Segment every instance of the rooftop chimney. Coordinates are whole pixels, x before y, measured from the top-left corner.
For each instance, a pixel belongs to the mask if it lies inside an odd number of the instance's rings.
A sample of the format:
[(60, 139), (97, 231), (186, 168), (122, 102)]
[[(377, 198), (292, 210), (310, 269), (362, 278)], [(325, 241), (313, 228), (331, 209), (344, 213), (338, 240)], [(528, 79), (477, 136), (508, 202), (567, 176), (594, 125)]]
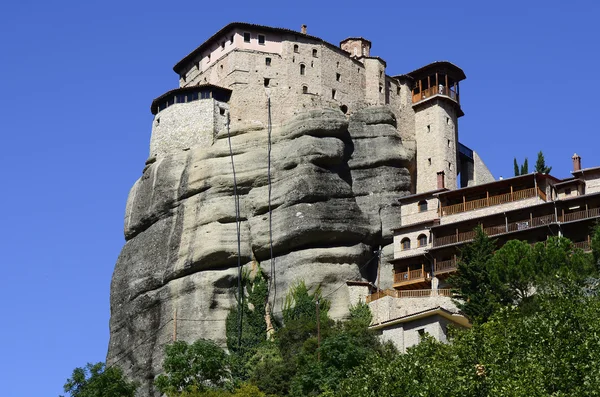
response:
[(307, 34), (307, 26), (308, 25), (304, 24), (302, 25), (301, 26), (301, 33), (303, 34)]
[(581, 157), (575, 153), (572, 158), (573, 162), (573, 171), (580, 171), (581, 169)]
[(439, 171), (441, 172), (437, 172), (437, 188), (440, 189), (444, 189), (445, 187), (445, 172), (443, 171)]

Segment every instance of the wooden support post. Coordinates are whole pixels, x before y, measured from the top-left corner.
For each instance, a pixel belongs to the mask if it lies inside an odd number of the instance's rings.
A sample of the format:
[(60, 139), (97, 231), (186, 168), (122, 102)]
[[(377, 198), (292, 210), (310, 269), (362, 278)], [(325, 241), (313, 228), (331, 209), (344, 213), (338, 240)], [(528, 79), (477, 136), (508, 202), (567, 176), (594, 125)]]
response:
[(463, 197), (463, 212), (466, 211), (466, 200), (464, 194)]
[(449, 93), (447, 92), (449, 89), (448, 79), (448, 75), (446, 73), (445, 78), (445, 90), (446, 90), (445, 94), (449, 96)]
[(511, 184), (510, 189), (510, 200), (513, 201), (514, 201), (513, 192), (514, 194), (513, 190), (513, 186)]
[(438, 258), (434, 257), (434, 266), (433, 271), (434, 275), (437, 270), (437, 259)]
[(487, 204), (488, 208), (490, 206), (489, 197), (489, 191), (486, 191)]
[(438, 72), (436, 72), (435, 79), (436, 77), (435, 83), (435, 87), (436, 87), (435, 91), (439, 93), (439, 87)]
[(507, 214), (503, 214), (505, 215), (505, 220), (506, 232), (508, 232), (509, 231), (508, 226), (508, 219), (506, 215)]
[(431, 87), (430, 76), (427, 77), (428, 87), (428, 91)]
[(564, 209), (560, 210), (562, 211), (561, 222), (564, 222), (564, 217), (565, 213), (564, 215)]
[(456, 243), (460, 242), (459, 241), (459, 235), (458, 228), (454, 229), (456, 230)]

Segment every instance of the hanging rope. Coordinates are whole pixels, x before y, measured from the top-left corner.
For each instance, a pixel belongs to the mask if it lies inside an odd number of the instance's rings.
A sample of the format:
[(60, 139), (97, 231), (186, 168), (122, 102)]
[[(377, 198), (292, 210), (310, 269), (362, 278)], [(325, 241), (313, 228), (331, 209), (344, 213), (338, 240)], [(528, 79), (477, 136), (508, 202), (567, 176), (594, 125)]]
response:
[(272, 226), (272, 209), (271, 202), (272, 192), (271, 169), (271, 135), (272, 131), (271, 108), (270, 96), (268, 96), (267, 106), (268, 108), (268, 200), (269, 222), (269, 234), (270, 256), (270, 275), (269, 290), (273, 289), (273, 304), (275, 304), (276, 294), (276, 284), (275, 265), (273, 251)]
[(241, 347), (243, 310), (243, 301), (242, 278), (241, 255), (240, 219), (239, 200), (237, 189), (237, 183), (235, 167), (231, 141), (230, 128), (230, 116), (228, 112), (226, 124), (229, 148), (232, 168), (233, 175), (234, 195), (236, 221), (237, 241), (237, 256), (238, 278), (238, 351)]

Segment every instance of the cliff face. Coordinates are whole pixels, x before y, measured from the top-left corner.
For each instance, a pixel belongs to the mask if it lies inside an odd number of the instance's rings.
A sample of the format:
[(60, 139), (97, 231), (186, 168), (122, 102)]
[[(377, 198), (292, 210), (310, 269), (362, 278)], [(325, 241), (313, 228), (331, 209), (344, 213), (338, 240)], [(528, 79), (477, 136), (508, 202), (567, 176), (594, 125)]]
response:
[[(234, 303), (237, 283), (237, 239), (232, 167), (226, 131), (221, 131), (211, 147), (194, 147), (150, 164), (133, 187), (128, 198), (125, 221), (125, 243), (115, 268), (111, 288), (110, 342), (107, 363), (117, 362), (133, 377), (142, 382), (141, 395), (152, 395), (151, 383), (161, 367), (164, 344), (171, 341), (173, 333), (173, 313), (177, 310), (177, 338), (189, 341), (202, 337), (225, 343), (225, 317)], [(282, 300), (290, 284), (302, 279), (310, 286), (320, 285), (332, 303), (331, 315), (338, 318), (347, 313), (349, 294), (345, 280), (375, 280), (377, 260), (364, 267), (380, 244), (385, 247), (382, 263), (391, 258), (392, 227), (400, 225), (400, 213), (396, 198), (409, 193), (414, 152), (411, 142), (402, 142), (392, 113), (384, 108), (365, 108), (349, 117), (336, 110), (315, 110), (300, 114), (281, 127), (273, 128), (271, 160), (272, 184), (272, 233), (276, 287), (271, 296), (274, 313), (280, 312)], [(241, 216), (241, 263), (246, 266), (260, 265), (268, 275), (270, 262), (267, 168), (267, 130), (260, 128), (231, 130)], [(383, 288), (391, 284), (391, 269), (386, 265), (381, 270)]]

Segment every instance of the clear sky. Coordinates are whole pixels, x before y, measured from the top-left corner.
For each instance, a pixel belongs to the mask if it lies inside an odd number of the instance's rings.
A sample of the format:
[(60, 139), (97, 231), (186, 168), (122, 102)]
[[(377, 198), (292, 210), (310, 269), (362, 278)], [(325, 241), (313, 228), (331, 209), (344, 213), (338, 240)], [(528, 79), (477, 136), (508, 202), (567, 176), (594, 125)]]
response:
[(600, 7), (597, 1), (359, 1), (267, 0), (259, 1), (66, 1), (4, 1), (0, 6), (0, 146), (2, 282), (2, 325), (0, 329), (0, 396), (57, 396), (74, 367), (105, 359), (108, 344), (109, 288), (113, 267), (123, 243), (123, 219), (127, 193), (143, 169), (148, 152), (151, 123), (150, 104), (153, 98), (178, 85), (172, 66), (228, 22), (239, 21), (296, 29), (307, 23), (309, 32), (335, 44), (349, 36), (363, 36), (373, 41), (372, 54), (386, 59), (388, 75), (406, 73), (435, 60), (448, 60), (462, 67), (468, 78), (461, 84), (461, 104), (466, 115), (459, 121), (460, 141), (479, 152), (495, 176), (511, 177), (513, 156), (534, 162), (537, 151), (543, 150), (555, 176), (568, 177), (574, 151), (581, 155), (584, 166), (600, 165), (600, 138), (598, 100), (600, 81), (597, 72), (600, 55)]

